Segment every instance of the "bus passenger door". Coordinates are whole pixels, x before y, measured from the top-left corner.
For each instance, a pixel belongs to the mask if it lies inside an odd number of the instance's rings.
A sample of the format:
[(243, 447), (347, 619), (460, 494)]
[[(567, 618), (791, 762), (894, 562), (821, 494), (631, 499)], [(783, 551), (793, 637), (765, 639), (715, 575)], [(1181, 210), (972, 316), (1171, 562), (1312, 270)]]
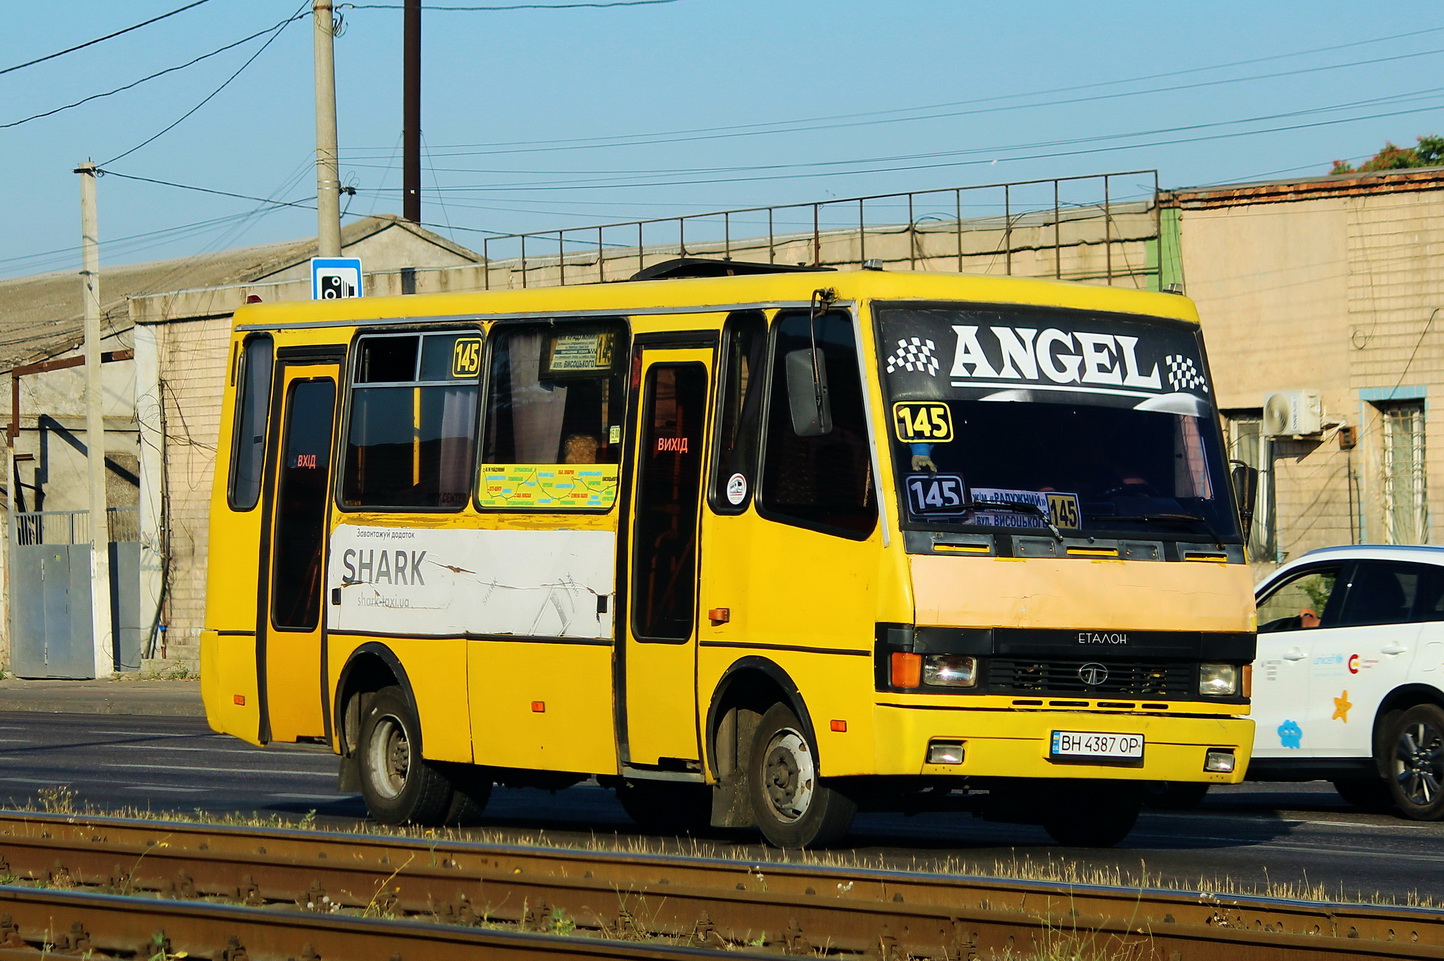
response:
[(700, 759), (696, 682), (697, 575), (699, 552), (699, 514), (703, 489), (708, 399), (712, 349), (669, 349), (637, 345), (633, 409), (638, 412), (631, 456), (631, 512), (627, 553), (626, 622), (620, 682), (624, 707), (622, 739), (624, 763), (677, 768)]
[(265, 495), (269, 529), (261, 559), (262, 604), (258, 613), (258, 674), (262, 681), (262, 740), (292, 741), (300, 737), (318, 737), (326, 734), (326, 694), (322, 673), (324, 559), (331, 499), (331, 456), (335, 420), (339, 362), (286, 362), (282, 357), (276, 381), (280, 400), (278, 442), (272, 445)]

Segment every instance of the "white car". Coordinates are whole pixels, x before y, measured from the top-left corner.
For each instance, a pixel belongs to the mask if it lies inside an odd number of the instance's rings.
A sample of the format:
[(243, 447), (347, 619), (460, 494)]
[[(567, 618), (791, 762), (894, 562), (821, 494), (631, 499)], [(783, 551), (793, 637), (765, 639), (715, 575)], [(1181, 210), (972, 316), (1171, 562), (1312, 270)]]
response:
[[(1315, 550), (1285, 564), (1257, 587), (1258, 623), (1257, 651), (1252, 670), (1252, 716), (1256, 724), (1254, 747), (1246, 778), (1253, 781), (1330, 780), (1345, 800), (1361, 808), (1387, 809), (1391, 804), (1406, 817), (1419, 820), (1444, 820), (1444, 548), (1417, 546), (1346, 546)], [(1153, 806), (1179, 808), (1193, 805), (1205, 795), (1207, 784), (1161, 784), (1149, 795)]]
[(1331, 780), (1345, 799), (1360, 806), (1382, 807), (1391, 801), (1406, 817), (1422, 820), (1444, 820), (1444, 548), (1411, 546), (1350, 546), (1316, 550), (1287, 563), (1258, 587), (1258, 643), (1252, 681), (1252, 715), (1256, 723), (1255, 745), (1247, 776), (1252, 780)]

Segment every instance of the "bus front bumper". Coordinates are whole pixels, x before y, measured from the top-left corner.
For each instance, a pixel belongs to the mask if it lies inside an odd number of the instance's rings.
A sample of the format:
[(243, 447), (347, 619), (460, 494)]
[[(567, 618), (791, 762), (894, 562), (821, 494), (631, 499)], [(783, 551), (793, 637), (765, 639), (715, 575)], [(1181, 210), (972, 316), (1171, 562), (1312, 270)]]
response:
[[(879, 774), (978, 777), (1079, 778), (1237, 783), (1243, 780), (1253, 742), (1254, 724), (1248, 718), (1110, 713), (919, 708), (879, 705), (875, 712), (877, 739), (877, 770)], [(1142, 754), (1138, 757), (1090, 757), (1089, 750)], [(1055, 753), (1055, 747), (1081, 753)], [(1233, 770), (1219, 770), (1230, 762)]]

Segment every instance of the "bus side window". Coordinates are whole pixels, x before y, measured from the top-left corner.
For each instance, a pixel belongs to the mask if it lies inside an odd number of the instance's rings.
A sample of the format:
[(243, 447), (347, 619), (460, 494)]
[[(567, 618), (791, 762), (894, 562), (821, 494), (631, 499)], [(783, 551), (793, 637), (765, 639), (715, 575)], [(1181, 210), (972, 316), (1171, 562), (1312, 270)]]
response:
[(365, 335), (358, 342), (351, 386), (351, 408), (342, 485), (342, 500), (345, 508), (383, 508), (460, 509), (469, 497), (475, 445), (481, 339), (478, 330), (446, 333)]
[[(492, 329), (484, 434), (477, 500), (482, 508), (563, 510), (567, 509), (606, 510), (615, 503), (624, 418), (625, 372), (628, 368), (626, 328), (620, 320), (502, 324)], [(553, 465), (592, 466), (584, 472), (551, 471)]]
[(815, 344), (824, 364), (832, 416), (832, 430), (819, 436), (799, 436), (794, 429), (789, 408), (785, 365), (778, 360), (790, 352), (809, 350), (813, 342), (808, 311), (783, 311), (774, 322), (771, 375), (759, 507), (760, 512), (781, 521), (859, 539), (867, 538), (877, 523), (862, 385), (851, 317), (844, 311), (832, 311), (816, 319)]
[(232, 442), (229, 505), (235, 511), (250, 511), (258, 503), (261, 486), (266, 437), (271, 399), (270, 394), (273, 369), (273, 340), (267, 335), (249, 337), (244, 343), (236, 402), (235, 424)]
[(735, 311), (727, 318), (723, 330), (714, 465), (710, 488), (710, 504), (715, 513), (736, 514), (746, 511), (757, 479), (757, 454), (764, 384), (763, 367), (766, 345), (766, 321), (761, 311)]

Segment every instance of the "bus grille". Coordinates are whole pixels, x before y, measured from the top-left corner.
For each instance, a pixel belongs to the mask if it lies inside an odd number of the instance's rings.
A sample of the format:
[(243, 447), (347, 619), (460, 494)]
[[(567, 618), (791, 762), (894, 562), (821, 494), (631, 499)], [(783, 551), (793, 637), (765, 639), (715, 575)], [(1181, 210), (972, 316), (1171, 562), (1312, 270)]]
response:
[[(1093, 662), (1080, 660), (1050, 661), (1007, 659), (993, 659), (990, 664), (988, 692), (1004, 694), (1043, 694), (1054, 695), (1152, 697), (1189, 697), (1197, 694), (1194, 665), (1187, 663), (1097, 661)], [(1108, 675), (1100, 683), (1088, 684), (1083, 677), (1092, 673), (1081, 669), (1089, 665), (1103, 664)]]

